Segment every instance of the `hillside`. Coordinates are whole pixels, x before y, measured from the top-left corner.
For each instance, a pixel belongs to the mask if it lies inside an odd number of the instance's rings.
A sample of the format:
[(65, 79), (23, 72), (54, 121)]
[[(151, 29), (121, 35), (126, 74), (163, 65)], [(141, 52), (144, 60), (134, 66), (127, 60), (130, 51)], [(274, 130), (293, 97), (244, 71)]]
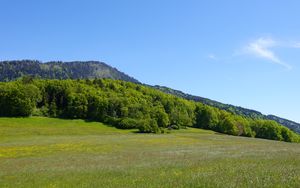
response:
[[(139, 83), (139, 81), (133, 78), (102, 62), (92, 61), (85, 62), (81, 61), (69, 62), (51, 62), (43, 63), (38, 61), (28, 60), (24, 60), (20, 61), (4, 61), (0, 62), (0, 81), (9, 81), (17, 79), (23, 76), (32, 76), (45, 79), (84, 79), (105, 78), (109, 78), (117, 80), (122, 80), (131, 82), (135, 83)], [(204, 104), (234, 113), (235, 114), (244, 116), (248, 118), (261, 119), (273, 120), (281, 124), (298, 133), (300, 133), (300, 124), (289, 120), (272, 115), (265, 115), (257, 111), (248, 109), (245, 108), (227, 104), (225, 104), (212, 100), (205, 98), (184, 93), (183, 92), (166, 87), (160, 86), (154, 86), (146, 85), (146, 86), (155, 88), (166, 93), (174, 95), (185, 99), (203, 103)]]
[(12, 188), (21, 187), (105, 187), (111, 188), (154, 187), (178, 188), (185, 187), (205, 187), (209, 188), (236, 187), (300, 187), (300, 157), (300, 148), (298, 144), (217, 134), (212, 131), (190, 128), (177, 131), (167, 134), (144, 134), (134, 133), (135, 129), (130, 131), (117, 129), (98, 122), (88, 122), (81, 120), (65, 120), (52, 118), (33, 117), (29, 118), (0, 118), (0, 187)]
[(49, 62), (43, 63), (39, 61), (27, 60), (20, 61), (4, 61), (0, 62), (0, 81), (9, 81), (14, 80), (23, 76), (31, 76), (40, 78), (51, 79), (70, 79), (103, 78), (108, 78), (112, 79), (128, 81), (136, 83), (139, 82), (135, 79), (102, 62), (95, 61), (91, 61), (57, 62)]
[(235, 114), (240, 115), (251, 118), (258, 119), (264, 119), (273, 120), (277, 122), (300, 134), (300, 124), (289, 120), (272, 115), (265, 115), (260, 112), (254, 110), (248, 109), (241, 107), (228, 104), (225, 104), (220, 102), (205, 98), (184, 93), (184, 92), (177, 90), (172, 89), (167, 87), (161, 86), (155, 85), (157, 86), (150, 86), (164, 92), (170, 94), (189, 100), (192, 100), (198, 102), (224, 110), (231, 112)]
[(38, 116), (55, 117), (71, 119), (83, 119), (105, 123), (118, 128), (125, 129), (137, 129), (141, 132), (146, 133), (163, 133), (168, 132), (173, 129), (182, 129), (188, 127), (203, 128), (231, 135), (261, 138), (291, 142), (300, 142), (300, 136), (283, 126), (274, 121), (258, 119), (248, 118), (238, 115), (213, 107), (208, 106), (198, 102), (191, 101), (165, 93), (155, 89), (130, 82), (108, 79), (58, 80), (30, 79), (24, 78), (20, 80), (11, 82), (0, 82), (0, 116), (5, 117), (17, 117)]

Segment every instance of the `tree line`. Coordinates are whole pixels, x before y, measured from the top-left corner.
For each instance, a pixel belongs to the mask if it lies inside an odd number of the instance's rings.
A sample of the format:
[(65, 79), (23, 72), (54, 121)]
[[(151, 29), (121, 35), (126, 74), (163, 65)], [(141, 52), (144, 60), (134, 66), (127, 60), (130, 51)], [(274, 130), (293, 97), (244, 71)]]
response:
[(0, 116), (13, 117), (22, 116), (24, 117), (33, 115), (38, 116), (56, 117), (74, 119), (78, 118), (102, 122), (123, 129), (139, 129), (140, 132), (151, 133), (163, 133), (171, 129), (179, 129), (189, 127), (193, 127), (207, 129), (231, 135), (253, 137), (270, 139), (291, 142), (300, 142), (299, 135), (274, 121), (248, 118), (196, 102), (187, 100), (167, 94), (152, 88), (128, 82), (117, 80), (104, 79), (66, 80), (49, 80), (35, 79), (28, 77), (24, 77), (23, 79), (11, 82), (0, 82)]
[(196, 102), (200, 102), (209, 106), (215, 107), (219, 109), (224, 110), (231, 113), (254, 119), (258, 119), (273, 120), (282, 125), (294, 131), (299, 134), (300, 134), (300, 124), (289, 120), (272, 115), (265, 115), (260, 112), (254, 110), (248, 109), (241, 107), (228, 104), (224, 104), (217, 101), (211, 100), (210, 99), (192, 95), (184, 93), (182, 91), (171, 89), (173, 88), (167, 88), (169, 87), (154, 85), (156, 86), (149, 86), (164, 92), (170, 94), (189, 100), (192, 100)]

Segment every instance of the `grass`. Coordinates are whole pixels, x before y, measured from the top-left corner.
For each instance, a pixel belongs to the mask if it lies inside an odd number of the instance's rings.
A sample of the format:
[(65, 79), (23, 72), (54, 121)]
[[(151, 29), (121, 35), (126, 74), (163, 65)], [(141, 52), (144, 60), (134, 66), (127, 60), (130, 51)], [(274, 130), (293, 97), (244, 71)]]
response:
[(192, 128), (161, 135), (133, 133), (136, 130), (120, 130), (95, 122), (86, 122), (82, 120), (65, 120), (48, 118), (35, 117), (31, 118), (0, 118), (0, 187), (123, 187), (265, 187), (300, 187), (300, 144), (222, 135), (210, 131)]

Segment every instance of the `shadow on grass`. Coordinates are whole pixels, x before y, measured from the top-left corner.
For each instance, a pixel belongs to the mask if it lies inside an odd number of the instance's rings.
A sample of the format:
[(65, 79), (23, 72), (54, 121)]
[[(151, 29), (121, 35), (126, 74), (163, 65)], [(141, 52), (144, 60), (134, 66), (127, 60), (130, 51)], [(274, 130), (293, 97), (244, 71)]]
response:
[(224, 135), (224, 133), (214, 132), (214, 134), (219, 135)]

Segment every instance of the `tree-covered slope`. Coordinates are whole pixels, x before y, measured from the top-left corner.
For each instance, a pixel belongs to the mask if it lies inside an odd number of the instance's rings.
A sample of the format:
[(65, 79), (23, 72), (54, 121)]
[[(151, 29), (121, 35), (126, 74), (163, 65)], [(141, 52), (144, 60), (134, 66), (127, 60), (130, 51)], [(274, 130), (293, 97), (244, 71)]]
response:
[(155, 88), (166, 93), (170, 94), (189, 100), (194, 100), (192, 101), (200, 102), (207, 105), (231, 112), (235, 114), (240, 115), (251, 118), (258, 119), (262, 119), (273, 120), (281, 124), (298, 133), (300, 133), (300, 124), (283, 118), (272, 115), (265, 115), (260, 112), (254, 110), (248, 109), (241, 107), (223, 103), (209, 99), (198, 96), (187, 94), (181, 91), (172, 89), (167, 87), (161, 86), (156, 85), (152, 87)]
[(20, 61), (4, 61), (0, 62), (0, 81), (9, 81), (14, 80), (23, 76), (31, 76), (48, 79), (74, 79), (97, 78), (108, 78), (112, 79), (128, 81), (136, 83), (139, 82), (135, 79), (102, 62), (94, 61), (90, 61), (82, 62), (84, 61), (64, 62), (49, 62), (43, 63), (38, 61), (28, 60), (22, 60)]
[[(139, 83), (139, 81), (102, 62), (93, 61), (81, 62), (83, 61), (67, 62), (53, 62), (42, 63), (38, 61), (28, 60), (23, 60), (21, 61), (4, 61), (0, 62), (0, 81), (8, 81), (15, 80), (23, 76), (31, 76), (46, 79), (84, 79), (105, 78), (109, 78), (117, 80), (122, 80), (131, 82), (135, 83)], [(300, 124), (286, 119), (271, 115), (267, 116), (257, 111), (248, 109), (245, 108), (227, 104), (225, 104), (212, 100), (205, 98), (184, 93), (183, 92), (166, 87), (158, 86), (149, 86), (162, 91), (166, 93), (174, 95), (186, 99), (191, 100), (205, 104), (223, 110), (230, 112), (235, 114), (244, 116), (248, 118), (261, 119), (273, 120), (285, 126), (298, 133), (300, 133)]]
[(117, 80), (106, 79), (62, 80), (27, 79), (26, 77), (21, 80), (10, 82), (0, 82), (0, 116), (10, 117), (21, 116), (40, 116), (57, 117), (71, 119), (83, 119), (101, 122), (123, 129), (139, 129), (140, 132), (151, 133), (163, 133), (172, 129), (179, 129), (188, 127), (192, 127), (213, 130), (221, 133), (238, 136), (254, 137), (291, 142), (300, 142), (300, 136), (283, 126), (274, 121), (249, 118), (234, 114), (217, 108), (164, 93), (158, 90), (138, 84)]
[(287, 127), (296, 132), (300, 134), (300, 124), (286, 119), (272, 115), (268, 115), (263, 117), (266, 119), (267, 119), (275, 121)]

